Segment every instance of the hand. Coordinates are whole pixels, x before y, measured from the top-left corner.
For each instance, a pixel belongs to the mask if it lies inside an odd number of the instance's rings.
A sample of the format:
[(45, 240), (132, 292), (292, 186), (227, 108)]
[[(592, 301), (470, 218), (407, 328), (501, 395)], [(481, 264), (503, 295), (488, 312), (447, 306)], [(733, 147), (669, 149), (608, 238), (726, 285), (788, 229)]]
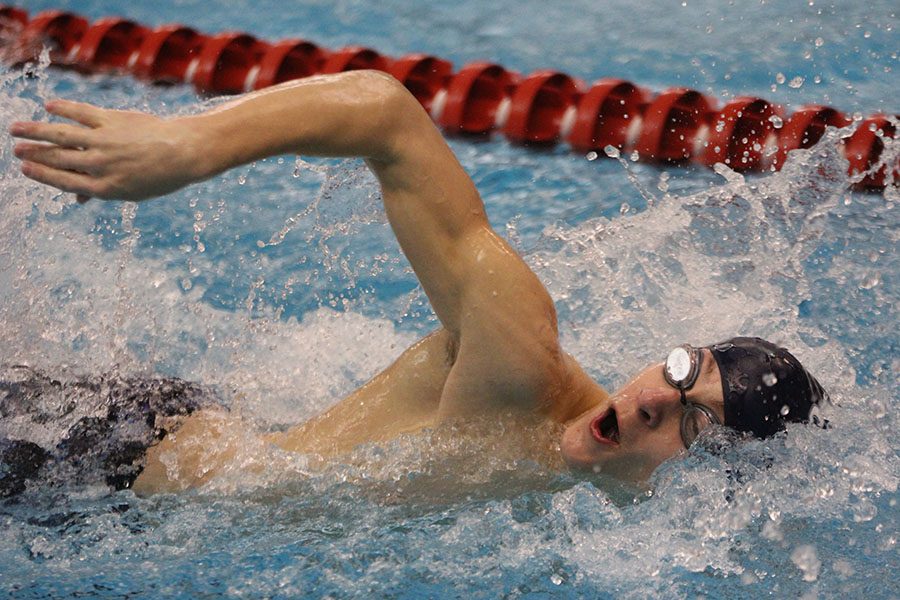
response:
[(144, 113), (101, 109), (92, 105), (64, 100), (54, 100), (45, 104), (48, 112), (74, 121), (80, 125), (37, 122), (15, 122), (10, 127), (10, 134), (34, 142), (18, 142), (14, 149), (15, 156), (22, 160), (21, 171), (28, 177), (66, 192), (75, 193), (79, 202), (85, 202), (91, 197), (138, 201), (172, 192), (200, 178), (197, 158), (192, 151), (195, 141), (194, 131), (186, 119), (168, 121)]

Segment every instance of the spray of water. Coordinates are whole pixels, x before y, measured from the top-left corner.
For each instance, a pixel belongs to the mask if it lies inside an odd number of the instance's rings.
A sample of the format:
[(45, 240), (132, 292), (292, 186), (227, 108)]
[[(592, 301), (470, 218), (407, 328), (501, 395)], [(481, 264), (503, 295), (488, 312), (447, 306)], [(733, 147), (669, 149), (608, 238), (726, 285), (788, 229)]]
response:
[[(649, 490), (616, 494), (533, 459), (534, 448), (552, 446), (557, 430), (540, 425), (490, 436), (476, 423), (407, 435), (387, 445), (363, 447), (335, 464), (278, 452), (257, 442), (253, 429), (229, 429), (227, 442), (243, 448), (234, 467), (192, 496), (131, 501), (142, 508), (138, 522), (157, 523), (143, 538), (162, 560), (178, 561), (178, 552), (209, 554), (208, 539), (235, 534), (221, 520), (240, 530), (278, 523), (313, 546), (336, 543), (340, 548), (396, 547), (398, 555), (383, 559), (464, 577), (473, 544), (484, 543), (483, 572), (550, 561), (549, 586), (607, 577), (611, 590), (665, 595), (672, 573), (713, 573), (752, 586), (794, 568), (806, 583), (854, 570), (852, 557), (840, 553), (844, 538), (820, 546), (803, 523), (833, 520), (876, 527), (865, 547), (878, 556), (896, 547), (890, 532), (876, 529), (895, 509), (899, 467), (896, 442), (896, 348), (897, 191), (890, 187), (881, 196), (854, 193), (839, 148), (844, 131), (830, 130), (814, 149), (793, 152), (781, 173), (750, 179), (719, 166), (720, 183), (693, 193), (673, 194), (669, 179), (660, 179), (660, 199), (641, 187), (649, 209), (620, 216), (540, 225), (540, 236), (519, 245), (556, 300), (565, 347), (611, 388), (679, 343), (708, 343), (738, 334), (763, 336), (790, 348), (830, 390), (834, 403), (820, 412), (831, 428), (795, 426), (772, 440), (737, 443), (728, 438), (708, 440), (657, 470)], [(356, 165), (324, 163), (295, 176), (272, 161), (241, 172), (234, 187), (231, 174), (184, 192), (182, 205), (81, 206), (18, 175), (8, 139), (0, 148), (0, 343), (5, 363), (23, 363), (50, 373), (177, 376), (210, 385), (220, 401), (262, 430), (312, 416), (383, 368), (432, 321), (398, 327), (396, 311), (421, 300), (383, 222), (374, 181)], [(40, 118), (47, 77), (41, 68), (3, 75), (0, 128), (17, 119)], [(98, 549), (65, 525), (55, 537), (36, 525), (16, 525), (16, 538), (60, 573), (74, 567), (73, 541)], [(103, 491), (80, 506), (76, 520), (95, 519), (85, 534), (103, 532), (103, 557), (130, 547), (132, 522), (111, 512)], [(264, 547), (293, 554), (272, 535), (240, 539), (241, 551), (250, 554)], [(358, 576), (334, 574), (339, 584), (362, 590), (379, 576), (376, 568)], [(65, 434), (66, 420), (30, 432), (48, 446)], [(296, 585), (300, 567), (281, 564), (272, 571)], [(898, 144), (885, 139), (884, 164), (897, 164)], [(487, 196), (488, 204), (522, 201), (500, 189)], [(0, 556), (15, 556), (19, 542), (5, 541)], [(258, 198), (236, 197), (261, 181)], [(365, 293), (378, 280), (386, 301)], [(297, 201), (280, 200), (289, 189)]]

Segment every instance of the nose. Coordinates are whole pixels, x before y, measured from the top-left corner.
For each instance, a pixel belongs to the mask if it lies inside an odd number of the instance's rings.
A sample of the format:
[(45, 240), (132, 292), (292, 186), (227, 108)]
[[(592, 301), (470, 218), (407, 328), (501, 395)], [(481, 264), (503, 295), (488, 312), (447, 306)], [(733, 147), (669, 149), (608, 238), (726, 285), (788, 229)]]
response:
[(669, 413), (680, 410), (681, 399), (680, 392), (673, 388), (645, 388), (639, 392), (636, 402), (636, 408), (638, 420), (650, 429), (657, 427)]

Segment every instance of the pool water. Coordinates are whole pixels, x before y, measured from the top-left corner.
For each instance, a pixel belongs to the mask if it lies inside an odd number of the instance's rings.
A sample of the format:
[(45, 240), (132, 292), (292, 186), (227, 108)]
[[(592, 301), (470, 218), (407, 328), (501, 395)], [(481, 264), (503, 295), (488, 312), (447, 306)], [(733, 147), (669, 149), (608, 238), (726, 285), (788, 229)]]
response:
[[(831, 428), (792, 426), (786, 436), (736, 445), (723, 434), (660, 466), (646, 490), (581, 478), (500, 450), (494, 439), (477, 444), (463, 431), (430, 431), (359, 449), (341, 463), (313, 469), (308, 458), (249, 444), (242, 463), (263, 469), (233, 469), (197, 491), (145, 498), (95, 485), (29, 491), (22, 501), (0, 504), (0, 593), (14, 598), (225, 597), (442, 598), (897, 597), (898, 535), (900, 318), (897, 188), (869, 194), (851, 191), (838, 145), (844, 132), (832, 131), (813, 149), (795, 152), (781, 173), (745, 177), (724, 169), (668, 167), (512, 146), (501, 138), (450, 141), (484, 198), (492, 224), (524, 254), (556, 300), (564, 346), (609, 389), (685, 340), (699, 345), (739, 334), (763, 336), (790, 347), (830, 391), (835, 405), (821, 409)], [(261, 431), (282, 427), (316, 414), (362, 383), (437, 322), (387, 226), (374, 179), (358, 161), (275, 158), (248, 165), (156, 201), (133, 205), (92, 201), (85, 206), (21, 177), (7, 136), (0, 147), (0, 363), (32, 365), (58, 377), (110, 373), (177, 376), (207, 385)], [(862, 116), (896, 112), (897, 12), (891, 2), (851, 3), (580, 2), (557, 7), (531, 0), (480, 2), (227, 2), (213, 10), (198, 2), (28, 1), (29, 12), (61, 7), (94, 18), (117, 13), (149, 25), (178, 21), (208, 32), (240, 29), (267, 39), (300, 36), (330, 48), (359, 43), (391, 55), (425, 51), (455, 62), (489, 59), (521, 72), (553, 67), (585, 80), (617, 75), (655, 89), (684, 84), (721, 99), (752, 93), (792, 108), (819, 102)], [(130, 79), (39, 69), (33, 78), (10, 68), (0, 72), (0, 123), (45, 116), (40, 101), (59, 96), (173, 115), (198, 110), (190, 87), (149, 87)], [(503, 432), (528, 444), (553, 431)], [(885, 151), (896, 162), (899, 146), (890, 141)], [(0, 422), (0, 438), (18, 424)], [(40, 435), (59, 435), (51, 422)]]

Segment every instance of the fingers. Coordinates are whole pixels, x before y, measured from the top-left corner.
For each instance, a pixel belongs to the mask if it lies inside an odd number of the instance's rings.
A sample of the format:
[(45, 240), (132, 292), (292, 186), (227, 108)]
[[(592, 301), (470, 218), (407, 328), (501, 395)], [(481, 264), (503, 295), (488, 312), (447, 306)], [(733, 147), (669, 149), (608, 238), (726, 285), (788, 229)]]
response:
[(57, 99), (46, 103), (45, 107), (48, 112), (77, 122), (92, 128), (99, 127), (103, 122), (105, 110), (97, 107), (90, 104), (66, 100)]
[(47, 142), (70, 148), (83, 148), (90, 146), (91, 130), (82, 127), (64, 124), (56, 124), (37, 122), (16, 122), (11, 125), (9, 130), (11, 135), (15, 137)]
[(17, 158), (58, 169), (86, 172), (92, 174), (96, 174), (96, 162), (87, 151), (51, 145), (28, 142), (19, 142), (14, 149), (14, 153)]
[(86, 197), (97, 196), (99, 186), (96, 178), (86, 174), (57, 169), (36, 163), (25, 161), (22, 165), (22, 173), (28, 177), (41, 183), (55, 187), (63, 191)]

